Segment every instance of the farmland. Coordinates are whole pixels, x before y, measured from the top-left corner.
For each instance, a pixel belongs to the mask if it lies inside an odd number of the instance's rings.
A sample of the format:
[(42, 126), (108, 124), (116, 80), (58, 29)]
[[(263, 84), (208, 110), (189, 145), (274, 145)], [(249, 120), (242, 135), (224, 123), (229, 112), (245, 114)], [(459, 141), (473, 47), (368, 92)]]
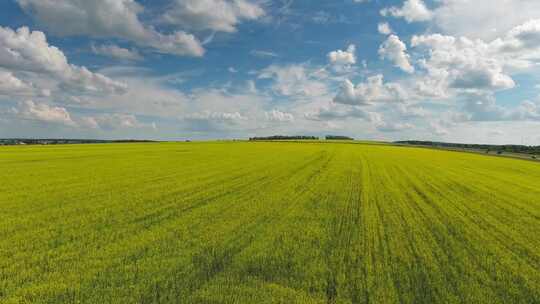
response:
[(0, 303), (540, 303), (540, 163), (465, 153), (372, 144), (330, 143), (208, 142), (204, 143), (151, 143), (9, 147), (0, 147)]

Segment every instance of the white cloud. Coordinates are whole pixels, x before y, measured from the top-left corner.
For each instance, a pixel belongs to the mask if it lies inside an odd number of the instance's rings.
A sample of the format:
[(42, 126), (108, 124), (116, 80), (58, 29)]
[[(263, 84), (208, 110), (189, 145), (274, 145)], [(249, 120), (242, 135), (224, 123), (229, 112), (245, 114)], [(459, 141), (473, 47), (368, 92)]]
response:
[(526, 22), (511, 29), (504, 38), (500, 42), (495, 40), (494, 44), (500, 43), (503, 51), (518, 52), (523, 51), (538, 50), (540, 47), (540, 19), (534, 19)]
[(244, 91), (249, 94), (257, 94), (258, 92), (255, 82), (256, 81), (250, 80), (249, 79), (246, 83)]
[(104, 114), (94, 117), (86, 117), (85, 121), (87, 125), (92, 128), (100, 128), (106, 130), (112, 130), (130, 128), (135, 128), (142, 127), (142, 125), (137, 119), (135, 115), (114, 113), (115, 114)]
[(71, 92), (75, 95), (80, 94), (107, 95), (124, 94), (127, 89), (127, 85), (113, 80), (101, 74), (91, 72), (85, 67), (72, 66), (67, 75), (68, 79), (60, 84), (61, 89)]
[(356, 58), (355, 51), (356, 53), (356, 48), (354, 44), (352, 44), (348, 46), (347, 50), (343, 51), (342, 50), (338, 50), (330, 52), (327, 56), (330, 63), (336, 65), (352, 65), (356, 63)]
[(83, 107), (89, 109), (95, 109), (106, 112), (117, 112), (132, 113), (138, 115), (147, 115), (167, 117), (171, 117), (178, 116), (181, 112), (186, 110), (185, 105), (189, 103), (189, 96), (171, 86), (171, 82), (175, 83), (182, 80), (185, 75), (181, 74), (164, 75), (160, 76), (151, 75), (148, 69), (132, 67), (111, 67), (99, 71), (108, 76), (127, 84), (128, 88), (126, 92), (122, 94), (103, 96), (84, 96), (76, 95), (71, 98), (67, 98), (66, 102), (77, 103), (78, 107)]
[(260, 5), (244, 0), (236, 0), (232, 1), (222, 0), (176, 0), (171, 8), (163, 15), (162, 19), (166, 22), (170, 24), (178, 25), (186, 29), (199, 31), (204, 30), (209, 30), (225, 32), (235, 32), (238, 24), (244, 20), (255, 20), (263, 16), (266, 13)]
[(464, 115), (460, 116), (454, 118), (454, 122), (458, 123), (468, 121), (498, 121), (503, 120), (506, 115), (504, 108), (497, 105), (495, 99), (492, 94), (486, 93), (472, 93), (465, 95), (463, 111), (464, 109)]
[(385, 35), (389, 35), (393, 33), (393, 31), (390, 26), (387, 22), (382, 22), (384, 23), (379, 23), (377, 28), (379, 33)]
[(426, 21), (430, 20), (433, 16), (432, 13), (426, 6), (422, 0), (406, 0), (401, 7), (391, 7), (382, 9), (380, 12), (382, 16), (392, 16), (398, 18), (403, 18), (409, 23), (413, 22)]
[(263, 58), (267, 58), (278, 57), (280, 56), (276, 53), (271, 51), (261, 50), (252, 50), (251, 52), (250, 50), (250, 55), (257, 57)]
[(258, 77), (260, 79), (273, 79), (274, 81), (272, 88), (275, 93), (280, 95), (287, 96), (310, 97), (325, 95), (328, 91), (326, 83), (321, 80), (321, 76), (318, 69), (313, 69), (304, 65), (290, 65), (284, 66), (272, 65), (259, 72)]
[(413, 36), (411, 40), (412, 50), (417, 58), (418, 72), (413, 84), (416, 95), (420, 98), (425, 98), (452, 101), (464, 94), (493, 94), (498, 91), (511, 89), (517, 86), (511, 75), (531, 73), (537, 67), (540, 56), (540, 20), (534, 19), (513, 28), (506, 34), (490, 42), (477, 39), (472, 39), (439, 34)]
[(309, 120), (320, 121), (333, 121), (351, 119), (357, 118), (372, 123), (378, 123), (383, 119), (379, 113), (365, 110), (359, 106), (354, 106), (344, 105), (336, 103), (332, 103), (332, 104), (325, 106), (317, 108), (314, 112), (309, 112), (305, 114), (305, 118)]
[(266, 120), (273, 122), (277, 122), (281, 123), (288, 122), (293, 122), (294, 120), (294, 115), (290, 113), (284, 112), (275, 109), (269, 112), (265, 112), (265, 116)]
[(135, 115), (122, 113), (104, 113), (99, 115), (91, 116), (85, 116), (81, 117), (76, 120), (78, 126), (84, 129), (91, 129), (98, 130), (111, 131), (131, 129), (150, 129), (154, 130), (157, 128), (155, 123), (143, 123), (139, 121)]
[(44, 73), (49, 73), (59, 75), (63, 75), (65, 71), (70, 69), (67, 59), (61, 50), (48, 44), (45, 34), (43, 32), (35, 31), (31, 32), (27, 27), (22, 27), (15, 31), (9, 28), (0, 27), (0, 66), (10, 69), (33, 72)]
[(469, 115), (468, 118), (471, 121), (540, 121), (540, 102), (524, 101), (517, 107), (513, 109), (507, 108), (497, 105), (494, 98), (482, 98), (484, 99), (472, 100), (466, 104), (465, 109)]
[(439, 34), (414, 36), (411, 43), (412, 47), (427, 47), (427, 57), (421, 61), (421, 66), (428, 71), (428, 75), (438, 77), (441, 82), (444, 82), (446, 87), (451, 89), (472, 90), (502, 90), (512, 88), (515, 86), (513, 79), (508, 75), (504, 73), (503, 67), (504, 61), (497, 57), (490, 45), (480, 40), (470, 40), (466, 38), (455, 38), (451, 36), (445, 36)]
[(368, 77), (366, 82), (360, 83), (355, 87), (351, 81), (347, 80), (343, 83), (338, 94), (334, 99), (334, 102), (343, 104), (354, 105), (368, 105), (383, 102), (393, 102), (402, 101), (407, 98), (407, 93), (398, 83), (383, 83), (383, 75), (379, 75)]
[(414, 127), (413, 125), (408, 123), (390, 122), (384, 122), (384, 121), (377, 124), (376, 125), (377, 130), (378, 130), (382, 132), (398, 132), (410, 129), (413, 129)]
[(533, 102), (528, 100), (526, 100), (519, 105), (518, 108), (514, 110), (507, 114), (510, 120), (514, 120), (525, 121), (525, 120), (532, 121), (540, 121), (540, 101)]
[(438, 123), (439, 122), (431, 122), (429, 125), (429, 130), (434, 134), (440, 136), (444, 136), (449, 134), (449, 131)]
[(61, 88), (72, 90), (78, 90), (78, 93), (83, 94), (87, 93), (94, 94), (119, 94), (124, 93), (126, 89), (126, 85), (115, 81), (103, 75), (89, 71), (88, 69), (70, 64), (62, 51), (55, 47), (48, 44), (45, 34), (41, 32), (37, 31), (30, 32), (28, 28), (22, 27), (15, 31), (8, 28), (0, 27), (0, 67), (6, 68), (10, 71), (17, 71), (34, 73), (43, 77), (52, 76), (59, 80)]
[(157, 52), (182, 56), (189, 56), (200, 57), (204, 55), (205, 51), (198, 39), (192, 35), (182, 31), (178, 31), (171, 34), (167, 35), (152, 31), (147, 40), (139, 41), (134, 41), (141, 46), (149, 46), (155, 49)]
[(500, 37), (512, 28), (529, 20), (538, 18), (540, 15), (540, 1), (534, 0), (476, 0), (472, 1), (456, 0), (441, 0), (439, 5), (434, 11), (434, 22), (436, 26), (446, 34), (457, 36), (465, 36), (471, 38), (480, 38), (488, 41)]
[(92, 45), (92, 52), (98, 55), (104, 56), (116, 59), (128, 61), (139, 61), (144, 59), (137, 50), (132, 50), (120, 47), (119, 46), (110, 44), (111, 45), (102, 45), (98, 46)]
[(374, 111), (367, 110), (360, 106), (356, 106), (344, 105), (336, 103), (332, 103), (332, 104), (318, 108), (316, 111), (304, 114), (307, 120), (326, 122), (333, 122), (346, 121), (348, 125), (357, 121), (364, 121), (370, 129), (382, 132), (399, 132), (414, 128), (413, 124), (396, 121), (386, 121), (381, 113)]
[(82, 117), (79, 121), (79, 125), (84, 128), (93, 129), (99, 129), (100, 127), (100, 126), (96, 118), (92, 117)]
[(22, 80), (18, 78), (10, 72), (0, 70), (0, 95), (15, 96), (24, 96), (45, 95), (45, 96), (50, 94), (50, 92), (46, 90), (41, 91), (35, 88), (33, 84)]
[(460, 96), (459, 102), (461, 105), (460, 111), (451, 111), (439, 116), (437, 123), (443, 127), (453, 127), (459, 124), (474, 122), (487, 122), (518, 121), (522, 122), (527, 121), (540, 121), (540, 101), (535, 102), (526, 100), (521, 103), (516, 107), (505, 107), (498, 105), (495, 97), (492, 93), (486, 92), (469, 92)]
[(13, 109), (13, 113), (18, 117), (22, 119), (31, 120), (48, 123), (62, 124), (68, 126), (75, 126), (75, 124), (71, 117), (69, 112), (65, 108), (61, 107), (56, 107), (50, 106), (44, 103), (36, 103), (30, 100), (29, 100), (19, 103), (18, 107)]
[(223, 123), (230, 124), (236, 124), (240, 122), (248, 120), (247, 117), (238, 112), (216, 112), (205, 110), (207, 111), (193, 113), (186, 115), (183, 117), (185, 120), (196, 121), (206, 121)]
[(329, 23), (332, 19), (332, 17), (328, 12), (324, 11), (318, 11), (313, 15), (312, 20), (314, 23), (321, 24), (325, 24)]
[(159, 52), (177, 55), (200, 56), (204, 55), (204, 50), (199, 41), (192, 35), (179, 31), (167, 35), (156, 31), (153, 26), (144, 26), (137, 16), (143, 12), (143, 7), (134, 0), (95, 0), (91, 1), (83, 0), (17, 0), (22, 9), (53, 34), (63, 36), (70, 36), (85, 35), (98, 38), (118, 38), (131, 41), (141, 46), (150, 47)]
[(378, 53), (382, 59), (387, 59), (393, 62), (395, 66), (408, 73), (412, 73), (416, 70), (413, 67), (410, 62), (410, 57), (407, 53), (407, 48), (405, 44), (400, 40), (398, 36), (394, 35), (390, 35), (386, 41), (379, 47)]
[(401, 119), (405, 119), (424, 118), (428, 116), (430, 112), (428, 111), (424, 108), (420, 106), (416, 105), (408, 105), (402, 103), (398, 104), (397, 104), (395, 108), (394, 108), (398, 115)]

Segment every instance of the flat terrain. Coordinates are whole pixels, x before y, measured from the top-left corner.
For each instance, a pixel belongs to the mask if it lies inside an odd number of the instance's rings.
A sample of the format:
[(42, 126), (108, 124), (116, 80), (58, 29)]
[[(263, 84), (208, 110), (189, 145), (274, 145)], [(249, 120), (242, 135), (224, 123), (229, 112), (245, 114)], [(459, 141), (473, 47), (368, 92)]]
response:
[(0, 303), (540, 303), (540, 163), (466, 153), (381, 145), (334, 143), (309, 143), (223, 142), (214, 143), (119, 144), (11, 147), (0, 147)]

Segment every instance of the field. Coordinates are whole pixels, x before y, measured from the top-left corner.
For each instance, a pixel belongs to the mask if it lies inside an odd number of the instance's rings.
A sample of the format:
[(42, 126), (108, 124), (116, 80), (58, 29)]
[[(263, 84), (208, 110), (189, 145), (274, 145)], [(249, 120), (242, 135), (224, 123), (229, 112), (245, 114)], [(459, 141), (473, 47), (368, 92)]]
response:
[(540, 303), (540, 163), (466, 153), (370, 144), (326, 143), (209, 142), (201, 143), (125, 144), (0, 147), (0, 303)]

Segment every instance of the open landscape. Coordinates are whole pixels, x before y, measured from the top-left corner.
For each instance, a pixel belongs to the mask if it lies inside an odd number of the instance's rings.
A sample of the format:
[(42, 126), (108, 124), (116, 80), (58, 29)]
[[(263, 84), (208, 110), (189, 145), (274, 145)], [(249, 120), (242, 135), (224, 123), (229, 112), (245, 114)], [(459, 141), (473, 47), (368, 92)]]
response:
[(0, 147), (0, 303), (540, 303), (540, 166), (537, 162), (467, 153), (344, 141), (332, 142), (218, 142), (106, 144)]
[(540, 304), (540, 0), (30, 0), (1, 0), (0, 5), (0, 304), (516, 304)]

